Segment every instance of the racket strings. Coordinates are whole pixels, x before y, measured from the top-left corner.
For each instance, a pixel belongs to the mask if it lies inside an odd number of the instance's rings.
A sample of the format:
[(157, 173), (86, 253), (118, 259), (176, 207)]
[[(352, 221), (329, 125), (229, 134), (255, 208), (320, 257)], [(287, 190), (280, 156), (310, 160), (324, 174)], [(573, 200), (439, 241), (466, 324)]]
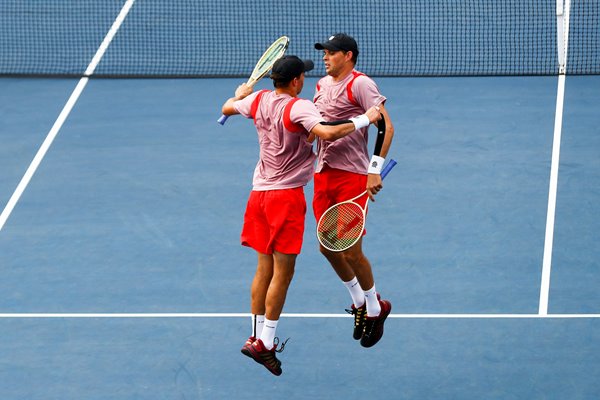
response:
[(323, 246), (331, 250), (338, 251), (345, 250), (351, 246), (362, 236), (364, 224), (364, 216), (362, 208), (358, 204), (350, 202), (351, 203), (342, 203), (330, 208), (321, 218), (317, 230), (319, 238)]

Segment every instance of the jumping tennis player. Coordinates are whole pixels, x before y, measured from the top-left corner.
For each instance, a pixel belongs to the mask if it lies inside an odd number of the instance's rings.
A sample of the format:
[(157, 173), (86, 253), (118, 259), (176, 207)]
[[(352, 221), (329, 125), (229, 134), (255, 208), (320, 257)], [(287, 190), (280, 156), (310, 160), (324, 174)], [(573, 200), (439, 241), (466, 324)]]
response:
[[(384, 105), (387, 98), (380, 94), (378, 87), (372, 79), (355, 69), (359, 52), (356, 41), (350, 35), (339, 33), (332, 36), (326, 41), (314, 45), (315, 49), (323, 51), (323, 59), (327, 75), (319, 80), (313, 102), (326, 120), (335, 120), (344, 119), (361, 113), (373, 106), (378, 106), (386, 121), (385, 135), (377, 140), (382, 140), (380, 154), (374, 154), (370, 161), (368, 146), (368, 127), (364, 127), (337, 141), (319, 138), (317, 145), (318, 154), (314, 184), (313, 210), (316, 220), (333, 204), (353, 198), (366, 190), (371, 200), (383, 188), (380, 172), (392, 141), (394, 129)], [(362, 237), (354, 246), (344, 252), (332, 252), (320, 245), (320, 251), (327, 259), (350, 293), (353, 303), (349, 311), (355, 318), (353, 337), (365, 347), (371, 347), (379, 341), (383, 334), (385, 320), (391, 311), (391, 302), (381, 299), (377, 293), (371, 265), (362, 251)]]
[(312, 101), (297, 98), (304, 85), (304, 72), (312, 70), (314, 66), (311, 60), (304, 61), (295, 56), (281, 57), (273, 66), (271, 76), (275, 90), (252, 92), (252, 88), (243, 83), (236, 89), (234, 97), (227, 100), (221, 109), (224, 115), (240, 114), (254, 120), (259, 139), (260, 155), (254, 172), (253, 187), (247, 204), (241, 236), (242, 245), (254, 248), (258, 257), (257, 267), (251, 288), (252, 333), (242, 348), (242, 352), (267, 368), (272, 374), (281, 375), (281, 362), (276, 356), (276, 352), (281, 352), (285, 343), (277, 350), (278, 342), (275, 337), (278, 321), (284, 305), (287, 291), (293, 277), (296, 258), (301, 250), (303, 238), (306, 209), (306, 203), (303, 188), (313, 176), (315, 155), (312, 150), (312, 142), (316, 136), (324, 140), (332, 141), (381, 119), (378, 107), (371, 108), (335, 125), (327, 125)]

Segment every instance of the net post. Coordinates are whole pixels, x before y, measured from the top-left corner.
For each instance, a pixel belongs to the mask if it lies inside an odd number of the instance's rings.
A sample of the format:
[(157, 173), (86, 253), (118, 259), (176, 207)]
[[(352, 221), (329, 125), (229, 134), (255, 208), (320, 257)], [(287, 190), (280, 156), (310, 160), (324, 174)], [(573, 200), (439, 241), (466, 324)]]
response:
[(566, 74), (567, 56), (568, 47), (569, 29), (570, 0), (557, 0), (556, 5), (557, 27), (557, 45), (559, 68), (559, 74), (562, 75)]

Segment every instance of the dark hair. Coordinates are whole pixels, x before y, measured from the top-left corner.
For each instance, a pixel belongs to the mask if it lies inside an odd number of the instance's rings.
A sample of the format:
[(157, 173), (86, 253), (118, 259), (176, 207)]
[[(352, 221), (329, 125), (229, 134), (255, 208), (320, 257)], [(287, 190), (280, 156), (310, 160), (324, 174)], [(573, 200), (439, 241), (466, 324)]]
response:
[[(358, 54), (356, 52), (352, 51), (352, 56), (351, 60), (356, 66)], [(345, 54), (349, 51), (340, 50)]]
[(274, 63), (270, 77), (273, 81), (275, 88), (282, 88), (287, 86), (293, 79), (301, 76), (305, 71), (311, 71), (314, 67), (312, 60), (302, 60), (296, 56), (292, 55), (288, 55), (279, 59)]
[(273, 79), (273, 84), (274, 88), (284, 88), (288, 86), (292, 80), (296, 78), (295, 76), (294, 78), (287, 80), (279, 80)]

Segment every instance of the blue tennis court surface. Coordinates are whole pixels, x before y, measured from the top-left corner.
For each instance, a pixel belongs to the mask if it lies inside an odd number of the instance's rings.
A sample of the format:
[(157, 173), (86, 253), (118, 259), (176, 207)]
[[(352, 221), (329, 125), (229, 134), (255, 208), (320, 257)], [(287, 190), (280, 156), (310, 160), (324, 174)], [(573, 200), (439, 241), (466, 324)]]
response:
[[(399, 162), (369, 212), (366, 252), (372, 262), (378, 290), (394, 304), (383, 340), (372, 349), (364, 349), (351, 338), (351, 319), (339, 317), (349, 305), (348, 293), (317, 250), (312, 214), (308, 213), (305, 239), (277, 335), (290, 340), (281, 356), (284, 374), (277, 378), (238, 352), (250, 332), (249, 289), (255, 266), (254, 252), (239, 245), (242, 217), (259, 149), (252, 121), (232, 117), (223, 128), (216, 123), (221, 105), (240, 82), (234, 79), (91, 79), (0, 233), (0, 399), (254, 399), (260, 397), (299, 399), (596, 399), (600, 393), (600, 350), (599, 239), (600, 76), (567, 77), (548, 317), (538, 315), (556, 100), (556, 77), (418, 78), (377, 78), (397, 131), (390, 155)], [(0, 210), (7, 203), (77, 83), (75, 79), (1, 78), (0, 87)], [(302, 97), (311, 97), (316, 79), (307, 79)], [(311, 184), (305, 194), (312, 200)]]

